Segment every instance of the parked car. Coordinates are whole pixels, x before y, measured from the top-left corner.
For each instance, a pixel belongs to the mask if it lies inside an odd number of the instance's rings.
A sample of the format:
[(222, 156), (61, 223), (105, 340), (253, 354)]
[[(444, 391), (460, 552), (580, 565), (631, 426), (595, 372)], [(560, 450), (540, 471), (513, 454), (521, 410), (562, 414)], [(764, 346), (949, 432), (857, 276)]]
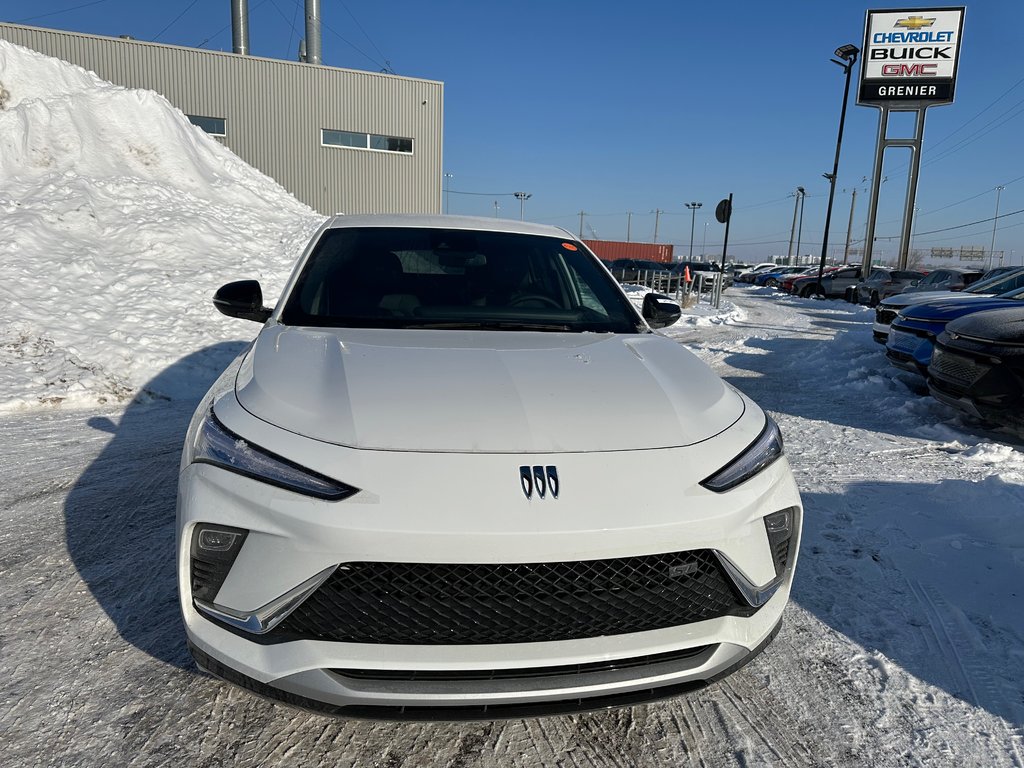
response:
[(875, 307), (883, 300), (889, 297), (900, 293), (913, 282), (922, 280), (927, 277), (927, 273), (909, 270), (900, 270), (884, 268), (874, 268), (867, 280), (858, 284), (856, 288), (856, 302), (862, 304), (866, 304), (871, 307)]
[[(803, 271), (794, 273), (783, 277), (780, 281), (779, 290), (785, 293), (793, 293), (793, 286), (797, 280), (803, 277), (811, 275), (816, 276), (819, 270), (818, 265), (804, 267)], [(827, 266), (824, 272), (829, 273), (838, 268), (831, 266)]]
[[(188, 428), (179, 477), (177, 536), (178, 592), (190, 650), (201, 668), (256, 693), (331, 714), (375, 718), (502, 718), (611, 706), (674, 695), (731, 672), (758, 654), (777, 633), (793, 580), (802, 518), (800, 498), (774, 421), (681, 344), (652, 330), (679, 320), (679, 305), (648, 293), (639, 312), (582, 241), (564, 229), (499, 219), (444, 216), (350, 216), (328, 218), (304, 251), (276, 307), (265, 307), (258, 281), (226, 284), (213, 298), (220, 312), (262, 324), (256, 339), (210, 389)], [(665, 500), (665, 478), (685, 503)], [(628, 407), (608, 407), (629, 392)]]
[(982, 297), (999, 295), (1024, 286), (1024, 267), (998, 268), (986, 273), (982, 279), (976, 281), (962, 291), (938, 291), (914, 293), (902, 293), (885, 300), (875, 308), (875, 317), (872, 328), (874, 341), (884, 344), (887, 342), (889, 327), (901, 309), (912, 305), (940, 300), (971, 297)]
[(732, 276), (732, 272), (728, 270), (722, 271), (716, 262), (681, 261), (672, 266), (672, 273), (675, 275), (683, 275), (688, 268), (690, 273), (691, 279), (698, 273), (715, 274), (722, 274), (724, 282), (722, 287), (727, 288), (733, 285), (734, 280)]
[(756, 286), (766, 286), (776, 288), (779, 286), (781, 279), (790, 274), (798, 274), (806, 272), (808, 268), (801, 266), (783, 266), (772, 270), (768, 270), (756, 276), (753, 284)]
[(952, 291), (960, 291), (982, 278), (985, 273), (979, 269), (959, 268), (951, 267), (931, 271), (928, 275), (917, 282), (909, 284), (902, 293), (912, 294), (917, 292), (943, 290)]
[(740, 273), (735, 278), (736, 283), (752, 284), (757, 275), (765, 271), (778, 267), (779, 265), (773, 262), (763, 262)]
[(734, 281), (739, 274), (753, 267), (753, 265), (742, 263), (736, 263), (732, 264), (727, 264), (726, 269), (732, 273)]
[(610, 262), (609, 269), (620, 282), (632, 283), (646, 276), (668, 271), (672, 265), (668, 263), (664, 263), (635, 259), (617, 259)]
[(964, 317), (950, 323), (938, 338), (928, 371), (929, 390), (936, 399), (979, 418), (1018, 430), (1024, 429), (1024, 306), (991, 310)]
[(886, 356), (894, 366), (926, 376), (935, 340), (942, 332), (948, 323), (960, 317), (992, 309), (1015, 306), (1014, 302), (1024, 300), (1024, 287), (998, 296), (966, 296), (911, 305), (901, 310), (891, 324), (886, 347)]
[(837, 297), (842, 297), (848, 288), (856, 285), (861, 276), (860, 267), (847, 265), (823, 274), (819, 284), (817, 270), (810, 275), (800, 277), (793, 282), (791, 289), (791, 293), (807, 298), (816, 295), (822, 295), (828, 298)]

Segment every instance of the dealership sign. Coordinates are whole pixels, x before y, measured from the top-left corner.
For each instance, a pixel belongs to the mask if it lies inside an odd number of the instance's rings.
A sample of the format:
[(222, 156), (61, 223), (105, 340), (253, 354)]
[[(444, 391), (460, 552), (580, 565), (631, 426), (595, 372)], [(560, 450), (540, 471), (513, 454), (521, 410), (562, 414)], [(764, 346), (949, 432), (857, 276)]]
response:
[(872, 10), (867, 11), (858, 100), (859, 105), (897, 104), (909, 107), (951, 103), (953, 99), (965, 7), (946, 7), (934, 9)]

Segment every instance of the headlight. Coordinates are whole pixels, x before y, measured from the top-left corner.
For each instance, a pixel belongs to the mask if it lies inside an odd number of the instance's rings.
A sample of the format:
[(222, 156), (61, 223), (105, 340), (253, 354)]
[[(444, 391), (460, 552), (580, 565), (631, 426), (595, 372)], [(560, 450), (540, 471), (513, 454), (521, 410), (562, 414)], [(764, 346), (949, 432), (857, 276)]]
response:
[(716, 492), (724, 492), (755, 476), (783, 455), (783, 443), (781, 434), (777, 425), (772, 418), (766, 415), (767, 424), (757, 439), (729, 464), (701, 482), (702, 486)]
[(196, 433), (191, 452), (191, 462), (211, 464), (266, 483), (298, 493), (328, 500), (341, 500), (357, 493), (358, 489), (306, 469), (249, 443), (225, 428), (210, 408)]

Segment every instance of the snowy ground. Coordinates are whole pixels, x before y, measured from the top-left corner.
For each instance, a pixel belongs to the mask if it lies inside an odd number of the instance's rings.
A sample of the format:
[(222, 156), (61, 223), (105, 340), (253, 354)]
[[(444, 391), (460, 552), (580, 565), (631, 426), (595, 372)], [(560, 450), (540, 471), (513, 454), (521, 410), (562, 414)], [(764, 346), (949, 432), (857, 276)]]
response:
[[(272, 704), (200, 674), (189, 662), (176, 604), (172, 557), (175, 484), (180, 440), (193, 403), (186, 399), (99, 409), (39, 408), (0, 417), (7, 466), (0, 489), (0, 607), (3, 611), (0, 731), (10, 765), (489, 765), (631, 766), (636, 765), (1021, 765), (1024, 604), (1020, 593), (1024, 536), (1016, 519), (1024, 503), (1024, 453), (1006, 438), (977, 431), (941, 406), (919, 396), (889, 369), (869, 333), (867, 311), (843, 304), (777, 297), (733, 290), (728, 322), (670, 329), (729, 381), (757, 399), (780, 420), (806, 505), (806, 532), (792, 602), (776, 642), (751, 665), (709, 689), (680, 699), (625, 710), (536, 720), (462, 724), (393, 724), (326, 719)], [(172, 361), (149, 385), (160, 390), (197, 370), (188, 357)], [(226, 362), (238, 345), (227, 343), (195, 354)]]
[(618, 766), (1021, 765), (1024, 718), (1024, 526), (1024, 450), (1015, 437), (984, 431), (919, 393), (920, 381), (891, 369), (870, 337), (868, 310), (844, 304), (782, 297), (767, 289), (730, 289), (719, 312), (700, 304), (667, 332), (777, 416), (806, 506), (805, 536), (793, 595), (780, 636), (754, 663), (701, 693), (644, 707), (548, 719), (466, 724), (403, 724), (332, 720), (269, 703), (197, 672), (185, 649), (174, 581), (173, 526), (178, 459), (184, 427), (199, 396), (257, 328), (216, 315), (208, 299), (219, 283), (244, 276), (263, 279), (271, 304), (297, 251), (320, 219), (203, 134), (156, 95), (116, 88), (82, 71), (0, 41), (0, 90), (10, 93), (0, 111), (0, 287), (6, 321), (0, 333), (0, 440), (5, 447), (0, 497), (0, 732), (4, 766), (129, 765)]

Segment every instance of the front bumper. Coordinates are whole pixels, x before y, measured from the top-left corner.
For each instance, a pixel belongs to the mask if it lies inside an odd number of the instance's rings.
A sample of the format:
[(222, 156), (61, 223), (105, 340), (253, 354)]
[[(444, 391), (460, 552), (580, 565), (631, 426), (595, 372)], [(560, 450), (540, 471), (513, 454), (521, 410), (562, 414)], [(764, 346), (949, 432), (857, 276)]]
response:
[(928, 367), (934, 346), (933, 338), (902, 330), (894, 325), (890, 328), (886, 343), (886, 355), (891, 364), (898, 368), (922, 375), (927, 376)]
[[(800, 533), (800, 500), (785, 458), (727, 493), (713, 493), (699, 486), (709, 467), (723, 466), (763, 427), (763, 417), (753, 408), (730, 430), (696, 446), (671, 450), (535, 456), (424, 454), (356, 450), (317, 444), (317, 470), (351, 483), (364, 490), (341, 503), (309, 499), (209, 465), (187, 465), (181, 473), (179, 491), (179, 587), (189, 644), (201, 666), (231, 682), (291, 704), (352, 716), (456, 719), (589, 709), (665, 697), (706, 684), (751, 659), (775, 633), (790, 592)], [(256, 610), (337, 564), (374, 562), (515, 564), (595, 560), (694, 550), (716, 551), (746, 587), (772, 586), (765, 603), (743, 615), (723, 615), (678, 626), (556, 641), (471, 644), (412, 644), (334, 641), (308, 638), (270, 642), (204, 614), (193, 601), (189, 541), (199, 523), (215, 523), (249, 532), (213, 602), (237, 613)], [(524, 465), (557, 463), (563, 486), (559, 499), (526, 499), (509, 469)], [(794, 530), (785, 569), (779, 574), (763, 520), (766, 514), (793, 508)], [(273, 428), (237, 410), (217, 411), (228, 426), (262, 444), (273, 444)], [(282, 443), (302, 439), (278, 434)]]

